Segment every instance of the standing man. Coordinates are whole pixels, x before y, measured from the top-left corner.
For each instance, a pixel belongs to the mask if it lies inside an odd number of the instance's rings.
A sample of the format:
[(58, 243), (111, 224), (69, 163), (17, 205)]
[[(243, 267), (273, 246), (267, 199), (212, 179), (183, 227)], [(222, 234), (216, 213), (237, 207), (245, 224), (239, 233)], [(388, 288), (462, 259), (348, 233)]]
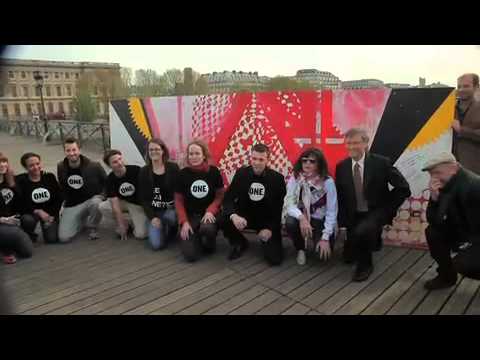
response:
[(100, 209), (104, 215), (113, 213), (115, 219), (117, 223), (117, 232), (121, 239), (126, 239), (129, 228), (129, 220), (125, 217), (124, 212), (128, 213), (133, 224), (133, 235), (138, 239), (145, 239), (148, 235), (148, 219), (140, 203), (138, 194), (139, 184), (138, 180), (140, 167), (135, 165), (125, 165), (122, 153), (118, 150), (110, 150), (105, 153), (103, 160), (106, 165), (112, 169), (106, 180), (106, 195), (108, 199), (100, 205)]
[(248, 241), (241, 232), (245, 229), (251, 229), (257, 231), (265, 259), (271, 265), (280, 265), (283, 259), (283, 251), (281, 235), (281, 218), (284, 198), (286, 194), (286, 187), (283, 175), (267, 167), (270, 153), (269, 148), (263, 144), (255, 144), (252, 149), (250, 160), (251, 165), (237, 170), (225, 195), (223, 204), (225, 219), (223, 226), (224, 235), (228, 238), (232, 248), (228, 258), (232, 260), (239, 258), (248, 247)]
[(479, 76), (476, 74), (464, 74), (458, 78), (457, 85), (458, 93), (457, 91), (458, 98), (455, 113), (455, 119), (452, 125), (454, 131), (453, 146), (453, 152), (460, 164), (465, 168), (480, 175), (480, 102), (475, 100), (475, 94), (479, 89)]
[[(427, 209), (427, 218), (429, 225), (426, 229), (425, 233), (430, 253), (438, 265), (437, 271), (438, 275), (425, 283), (425, 289), (430, 290), (447, 288), (455, 285), (457, 280), (457, 272), (471, 278), (480, 279), (480, 273), (480, 177), (458, 164), (455, 157), (450, 152), (443, 152), (433, 156), (424, 166), (423, 171), (428, 171), (430, 175), (430, 198)], [(455, 258), (451, 258), (451, 252), (459, 252)]]
[[(343, 256), (346, 263), (356, 262), (357, 266), (353, 276), (353, 281), (364, 281), (370, 276), (373, 270), (372, 252), (381, 240), (381, 235), (383, 226), (391, 223), (399, 207), (411, 194), (408, 183), (400, 172), (393, 166), (388, 158), (373, 153), (367, 152), (369, 140), (367, 132), (363, 129), (354, 128), (345, 133), (345, 141), (349, 157), (336, 165), (336, 184), (338, 196), (339, 213), (338, 220), (340, 231), (339, 237), (345, 239)], [(389, 190), (389, 184), (394, 188)]]
[(103, 193), (106, 180), (106, 174), (101, 165), (80, 154), (80, 146), (75, 138), (68, 137), (64, 142), (65, 159), (57, 164), (57, 174), (60, 186), (64, 194), (64, 203), (59, 225), (59, 241), (65, 243), (71, 241), (73, 237), (81, 231), (84, 226), (89, 230), (89, 239), (94, 240), (98, 238), (97, 227), (103, 217), (98, 207), (103, 200)]

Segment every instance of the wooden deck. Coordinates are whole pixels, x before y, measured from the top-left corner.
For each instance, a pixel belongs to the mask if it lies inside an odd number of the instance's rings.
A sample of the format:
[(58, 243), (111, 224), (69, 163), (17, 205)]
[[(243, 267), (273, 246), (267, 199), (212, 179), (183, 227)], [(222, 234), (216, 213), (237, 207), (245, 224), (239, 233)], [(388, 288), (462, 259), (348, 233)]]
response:
[[(286, 260), (281, 267), (268, 267), (261, 257), (259, 246), (255, 242), (245, 256), (232, 262), (226, 260), (228, 247), (224, 239), (220, 238), (218, 253), (193, 264), (184, 263), (176, 243), (163, 252), (152, 252), (144, 243), (133, 239), (126, 241), (116, 240), (112, 232), (112, 224), (103, 224), (100, 230), (102, 238), (92, 242), (82, 237), (67, 245), (38, 245), (32, 259), (21, 260), (15, 265), (0, 265), (16, 314), (257, 314), (261, 315), (330, 314), (480, 314), (479, 282), (464, 278), (460, 279), (455, 287), (430, 293), (423, 289), (424, 282), (435, 275), (435, 266), (427, 251), (387, 247), (375, 254), (375, 270), (367, 282), (351, 283), (352, 268), (335, 259), (326, 264), (310, 257), (306, 266), (296, 266), (293, 250), (286, 238), (287, 254)], [(0, 150), (8, 155), (17, 173), (21, 171), (18, 160), (23, 152), (33, 150), (42, 155), (47, 170), (55, 171), (56, 162), (63, 158), (62, 146), (44, 146), (26, 139), (0, 134)], [(88, 153), (90, 157), (100, 159), (100, 154)]]
[(423, 283), (435, 273), (428, 252), (399, 248), (385, 248), (375, 255), (375, 272), (366, 282), (358, 283), (351, 282), (353, 267), (343, 264), (337, 259), (325, 264), (311, 257), (304, 267), (296, 265), (293, 248), (287, 247), (288, 257), (281, 267), (270, 267), (263, 261), (258, 244), (253, 243), (246, 255), (232, 263), (225, 259), (229, 249), (224, 239), (219, 239), (218, 254), (204, 258), (193, 264), (186, 263), (182, 258), (177, 244), (173, 244), (165, 251), (153, 252), (141, 241), (132, 239), (125, 241), (112, 239), (111, 233), (103, 228), (100, 239), (92, 242), (82, 237), (67, 245), (38, 245), (33, 259), (23, 260), (14, 265), (1, 265), (8, 290), (17, 314), (205, 314), (259, 315), (380, 314), (480, 314), (479, 282), (462, 278), (454, 288), (429, 293), (423, 289)]

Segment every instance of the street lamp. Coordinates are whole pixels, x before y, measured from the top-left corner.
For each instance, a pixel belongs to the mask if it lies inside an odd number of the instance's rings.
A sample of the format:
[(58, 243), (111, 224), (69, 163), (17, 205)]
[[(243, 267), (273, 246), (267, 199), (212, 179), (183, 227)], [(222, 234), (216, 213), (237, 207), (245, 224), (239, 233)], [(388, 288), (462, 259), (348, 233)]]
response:
[(48, 132), (48, 120), (46, 114), (43, 96), (43, 90), (42, 92), (44, 79), (43, 76), (41, 76), (39, 71), (35, 71), (34, 74), (34, 79), (36, 83), (36, 86), (39, 90), (41, 99), (42, 113), (42, 119), (44, 123), (44, 127), (45, 133), (46, 135)]

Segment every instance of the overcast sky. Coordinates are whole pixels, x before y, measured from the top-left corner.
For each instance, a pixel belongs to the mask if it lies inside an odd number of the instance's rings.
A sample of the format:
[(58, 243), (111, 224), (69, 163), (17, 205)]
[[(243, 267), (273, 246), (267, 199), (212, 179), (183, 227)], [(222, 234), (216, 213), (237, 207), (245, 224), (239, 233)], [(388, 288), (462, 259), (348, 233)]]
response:
[(202, 73), (227, 70), (258, 71), (260, 75), (274, 76), (279, 75), (294, 75), (298, 69), (312, 68), (331, 72), (344, 81), (365, 78), (375, 78), (387, 82), (418, 84), (418, 77), (425, 77), (428, 84), (436, 81), (455, 87), (457, 75), (467, 72), (480, 72), (480, 45), (377, 45), (373, 46), (349, 45), (226, 45), (50, 45), (23, 45), (10, 47), (4, 56), (12, 58), (75, 61), (117, 62), (123, 67), (129, 67), (133, 69), (148, 68), (161, 72), (171, 68), (191, 67), (196, 71)]

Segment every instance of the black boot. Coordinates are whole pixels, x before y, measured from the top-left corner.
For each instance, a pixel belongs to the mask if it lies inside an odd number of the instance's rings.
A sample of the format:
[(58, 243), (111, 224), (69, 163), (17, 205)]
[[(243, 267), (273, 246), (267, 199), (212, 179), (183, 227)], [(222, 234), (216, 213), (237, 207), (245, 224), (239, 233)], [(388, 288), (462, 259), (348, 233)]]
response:
[(428, 290), (434, 290), (447, 288), (451, 287), (455, 285), (457, 280), (457, 275), (456, 273), (452, 273), (448, 275), (442, 275), (439, 273), (436, 277), (432, 279), (427, 281), (424, 285), (424, 288)]

